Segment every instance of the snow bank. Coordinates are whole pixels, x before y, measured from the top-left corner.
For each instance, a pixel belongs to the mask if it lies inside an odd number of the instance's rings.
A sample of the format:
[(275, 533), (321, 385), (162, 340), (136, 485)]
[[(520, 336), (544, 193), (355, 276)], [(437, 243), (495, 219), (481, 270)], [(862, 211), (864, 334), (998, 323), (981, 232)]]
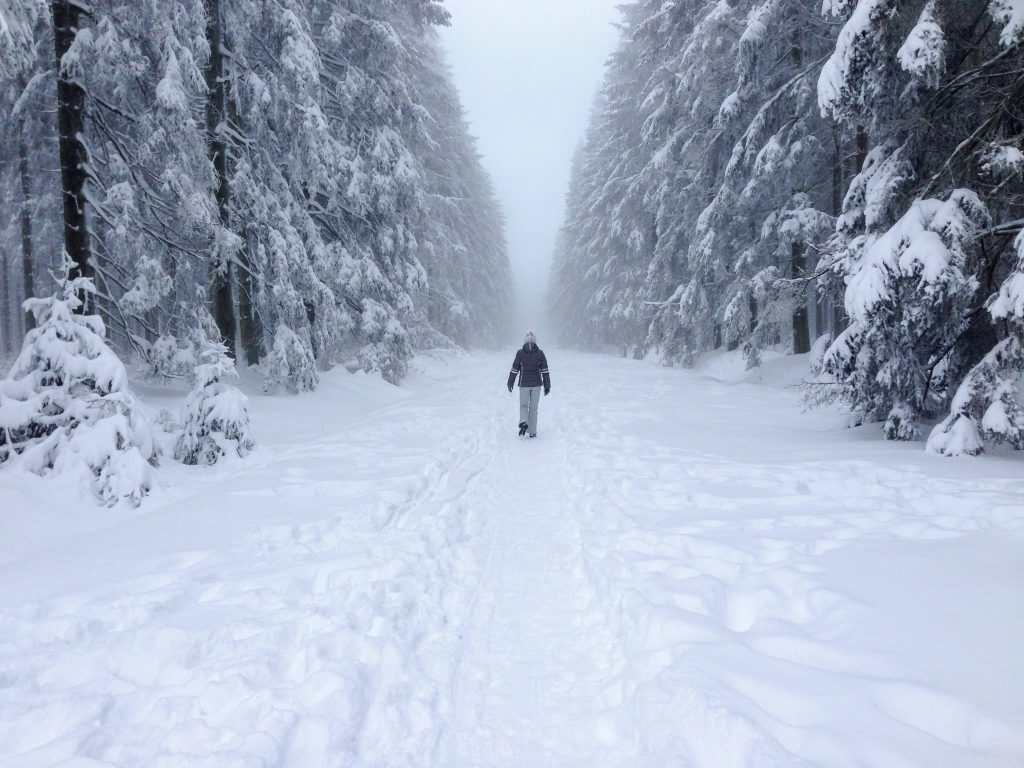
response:
[[(81, 509), (52, 503), (63, 498), (58, 484), (23, 486), (7, 472), (0, 475), (0, 680), (0, 764), (119, 766), (409, 766), (430, 764), (447, 717), (459, 629), (475, 573), (478, 511), (460, 499), (489, 450), (479, 447), (481, 413), (456, 424), (450, 409), (466, 409), (466, 398), (429, 400), (429, 384), (418, 390), (419, 400), (375, 377), (341, 371), (327, 372), (317, 393), (275, 398), (252, 393), (253, 429), (263, 443), (247, 461), (222, 461), (212, 468), (173, 465), (169, 483), (138, 511), (116, 510), (84, 518)], [(150, 398), (155, 407), (181, 396)], [(252, 375), (244, 386), (260, 386)]]
[[(1019, 696), (1024, 670), (1012, 639), (1023, 629), (1018, 594), (1024, 579), (1024, 488), (1019, 461), (999, 459), (966, 473), (944, 461), (882, 442), (862, 430), (843, 430), (838, 414), (795, 412), (796, 394), (783, 386), (751, 386), (735, 352), (706, 358), (694, 372), (654, 369), (642, 375), (632, 365), (607, 362), (599, 385), (617, 393), (603, 403), (597, 422), (584, 407), (574, 407), (566, 425), (568, 454), (575, 457), (568, 483), (582, 499), (581, 543), (589, 582), (627, 662), (608, 687), (650, 759), (646, 764), (745, 768), (749, 766), (947, 766), (1012, 765), (1024, 758), (1024, 707)], [(768, 380), (778, 385), (796, 370), (797, 361), (776, 360)]]

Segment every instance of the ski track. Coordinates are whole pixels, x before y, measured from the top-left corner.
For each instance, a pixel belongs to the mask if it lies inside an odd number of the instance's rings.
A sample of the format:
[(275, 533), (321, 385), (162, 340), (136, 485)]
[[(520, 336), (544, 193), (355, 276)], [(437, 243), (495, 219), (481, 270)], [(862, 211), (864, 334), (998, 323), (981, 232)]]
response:
[[(1002, 670), (981, 651), (960, 689), (952, 670), (942, 676), (916, 657), (958, 660), (962, 649), (943, 650), (940, 637), (908, 652), (877, 629), (892, 621), (879, 594), (892, 588), (895, 615), (929, 596), (898, 568), (903, 561), (922, 569), (953, 546), (948, 564), (975, 550), (992, 560), (995, 535), (1013, 563), (1024, 553), (1024, 482), (1015, 459), (937, 460), (850, 436), (830, 422), (798, 416), (793, 393), (766, 387), (727, 384), (642, 363), (571, 353), (551, 354), (555, 390), (541, 402), (539, 439), (514, 438), (517, 400), (500, 389), (507, 357), (478, 355), (452, 360), (436, 377), (335, 432), (264, 450), (192, 492), (157, 496), (146, 513), (86, 536), (80, 547), (127, 544), (141, 552), (116, 568), (60, 547), (19, 559), (2, 549), (0, 576), (9, 577), (0, 599), (0, 764), (17, 768), (139, 766), (450, 766), (454, 768), (573, 766), (731, 768), (1024, 766), (1024, 707), (1006, 704), (1024, 679), (1020, 655), (1004, 650)], [(991, 586), (1008, 635), (1023, 629), (1019, 598), (1024, 571), (1000, 571), (997, 558), (970, 586)], [(161, 544), (156, 523), (176, 514), (199, 532)], [(884, 554), (892, 571), (871, 577), (863, 564)], [(39, 587), (52, 569), (58, 586)], [(235, 515), (253, 526), (224, 524)]]

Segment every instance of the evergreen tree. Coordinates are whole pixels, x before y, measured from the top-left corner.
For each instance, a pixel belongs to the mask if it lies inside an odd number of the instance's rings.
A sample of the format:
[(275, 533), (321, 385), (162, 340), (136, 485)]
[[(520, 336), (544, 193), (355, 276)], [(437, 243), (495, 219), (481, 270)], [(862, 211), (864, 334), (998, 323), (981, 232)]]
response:
[[(953, 408), (953, 421), (944, 424), (944, 432), (988, 395), (980, 380), (1015, 363), (1008, 324), (1000, 327), (985, 310), (1012, 271), (1012, 235), (1024, 209), (1024, 186), (1014, 160), (1024, 127), (1018, 71), (1024, 58), (1019, 30), (1003, 7), (941, 3), (934, 0), (897, 7), (893, 3), (861, 1), (850, 5), (834, 51), (822, 70), (817, 93), (823, 112), (848, 125), (855, 124), (871, 149), (849, 188), (830, 248), (836, 270), (847, 281), (846, 308), (853, 322), (826, 354), (825, 370), (843, 385), (835, 391), (866, 421), (883, 421), (887, 438), (906, 439), (918, 436), (920, 421)], [(973, 453), (978, 443), (961, 452)]]
[(49, 298), (28, 300), (28, 307), (35, 315), (37, 326), (27, 334), (21, 351), (5, 380), (0, 381), (0, 463), (12, 462), (36, 474), (79, 474), (100, 502), (111, 506), (124, 498), (137, 505), (152, 487), (151, 465), (159, 460), (149, 427), (128, 387), (126, 369), (104, 340), (104, 323), (98, 316), (81, 313), (86, 296), (94, 290), (91, 279), (75, 275), (79, 266), (66, 256), (59, 293)]
[(247, 398), (227, 380), (238, 375), (225, 346), (219, 337), (219, 330), (212, 317), (205, 310), (200, 315), (194, 334), (194, 343), (199, 362), (193, 370), (193, 387), (184, 405), (182, 422), (184, 426), (175, 446), (175, 458), (186, 464), (212, 465), (229, 452), (243, 457), (251, 451), (255, 443), (250, 433)]

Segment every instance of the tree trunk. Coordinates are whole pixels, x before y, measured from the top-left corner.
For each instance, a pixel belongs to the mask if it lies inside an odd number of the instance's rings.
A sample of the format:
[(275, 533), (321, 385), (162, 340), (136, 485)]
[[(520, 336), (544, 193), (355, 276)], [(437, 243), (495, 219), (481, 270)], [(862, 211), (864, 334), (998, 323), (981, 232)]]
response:
[[(832, 215), (837, 218), (841, 215), (843, 198), (843, 165), (842, 142), (841, 133), (837, 130), (833, 130), (833, 137), (834, 146), (832, 176)], [(843, 294), (840, 286), (830, 297), (832, 306), (831, 329), (831, 337), (833, 341), (845, 329), (847, 321), (845, 311)], [(864, 132), (861, 128), (858, 132), (858, 137)]]
[(863, 126), (858, 126), (856, 136), (856, 145), (857, 149), (856, 156), (856, 164), (855, 168), (858, 175), (863, 169), (864, 164), (868, 151), (868, 136)]
[[(22, 258), (23, 291), (26, 298), (35, 296), (33, 274), (33, 244), (31, 210), (31, 177), (29, 173), (27, 140), (24, 134), (26, 130), (24, 124), (18, 146), (19, 158), (19, 171), (22, 200), (20, 215)], [(34, 316), (30, 312), (25, 314), (25, 326), (26, 332), (34, 327)]]
[(813, 320), (813, 338), (816, 339), (827, 333), (826, 304), (826, 293), (823, 289), (823, 283), (819, 278), (812, 286), (812, 301), (814, 309)]
[[(14, 332), (14, 303), (11, 299), (8, 271), (8, 260), (5, 253), (0, 252), (0, 358), (5, 358), (9, 352), (14, 352), (13, 336)], [(6, 372), (0, 369), (0, 373)]]
[[(227, 86), (224, 69), (224, 53), (221, 5), (220, 0), (205, 0), (207, 41), (210, 49), (210, 59), (205, 74), (208, 96), (206, 104), (206, 123), (208, 151), (217, 179), (216, 197), (220, 222), (225, 229), (229, 229), (230, 217), (229, 209), (230, 193), (228, 174), (228, 157), (225, 127), (227, 99)], [(233, 357), (235, 353), (235, 309), (232, 299), (230, 264), (225, 262), (225, 254), (217, 254), (217, 260), (211, 264), (210, 285), (210, 297), (212, 314), (228, 353)]]
[[(810, 333), (808, 319), (808, 310), (806, 296), (806, 290), (802, 290), (793, 314), (793, 348), (794, 354), (803, 354), (810, 351)], [(791, 252), (791, 277), (795, 279), (804, 276), (806, 269), (806, 261), (803, 243), (793, 242)]]
[(838, 218), (842, 211), (842, 190), (843, 178), (842, 155), (842, 143), (839, 130), (833, 127), (833, 151), (832, 174), (831, 196), (832, 216)]
[(240, 333), (241, 349), (246, 365), (252, 366), (259, 364), (261, 336), (261, 329), (256, 316), (253, 301), (253, 282), (249, 262), (239, 266), (238, 299), (238, 310), (240, 317)]
[[(61, 66), (62, 57), (68, 52), (78, 32), (83, 10), (75, 0), (53, 0), (52, 7), (57, 75), (57, 103), (59, 138), (59, 155), (62, 181), (64, 248), (74, 264), (71, 276), (92, 277), (94, 273), (86, 212), (84, 189), (87, 176), (86, 170), (87, 152), (82, 140), (84, 125), (85, 92), (80, 85), (65, 74)], [(84, 303), (79, 312), (88, 311)]]

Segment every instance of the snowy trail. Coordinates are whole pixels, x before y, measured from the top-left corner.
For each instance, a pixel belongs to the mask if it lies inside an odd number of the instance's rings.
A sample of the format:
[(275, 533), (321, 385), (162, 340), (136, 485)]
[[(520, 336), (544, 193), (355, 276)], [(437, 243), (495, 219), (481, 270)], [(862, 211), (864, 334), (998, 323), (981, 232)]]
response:
[(637, 765), (635, 759), (619, 760), (617, 724), (607, 713), (610, 677), (621, 671), (624, 662), (613, 637), (597, 608), (583, 570), (579, 524), (566, 489), (568, 470), (567, 443), (557, 420), (545, 413), (547, 424), (538, 440), (518, 440), (502, 460), (492, 465), (487, 478), (503, 501), (492, 511), (490, 560), (482, 578), (455, 689), (457, 707), (451, 751), (444, 764), (456, 766), (550, 766)]
[[(919, 446), (882, 444), (870, 430), (844, 430), (836, 413), (801, 414), (791, 389), (742, 383), (729, 364), (710, 369), (726, 380), (614, 358), (559, 352), (550, 355), (556, 389), (542, 404), (538, 440), (514, 438), (515, 398), (501, 390), (508, 356), (476, 355), (436, 362), (401, 389), (338, 371), (314, 394), (298, 398), (254, 398), (255, 426), (264, 445), (250, 461), (208, 471), (171, 468), (173, 484), (139, 511), (82, 510), (70, 491), (6, 471), (0, 477), (0, 764), (17, 768), (406, 766), (514, 768), (524, 766), (939, 768), (1024, 766), (1024, 666), (1018, 639), (1024, 632), (1024, 475), (1019, 455), (954, 461), (924, 455)], [(795, 369), (785, 362), (760, 374), (783, 382)]]

